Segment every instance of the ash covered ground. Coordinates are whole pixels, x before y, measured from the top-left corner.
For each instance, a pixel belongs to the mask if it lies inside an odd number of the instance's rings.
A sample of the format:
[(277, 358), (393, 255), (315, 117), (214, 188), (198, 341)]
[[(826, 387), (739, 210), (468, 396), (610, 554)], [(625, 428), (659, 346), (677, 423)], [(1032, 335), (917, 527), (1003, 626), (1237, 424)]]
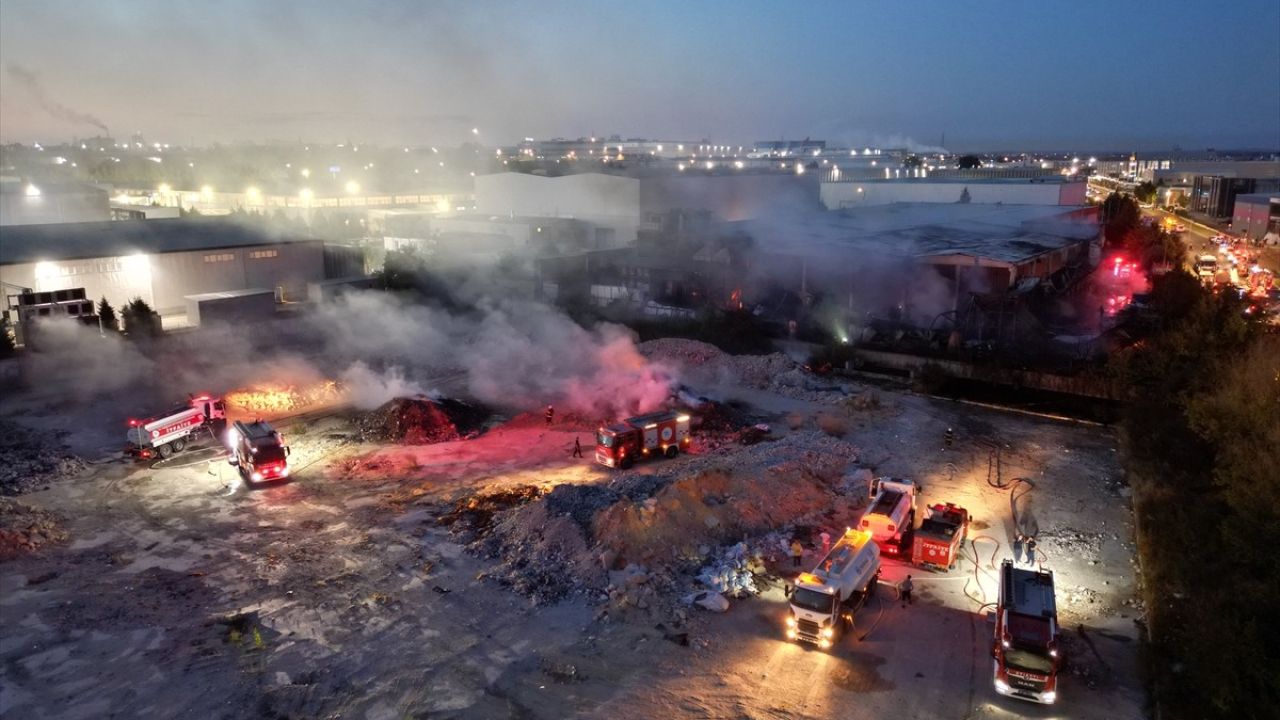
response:
[[(731, 357), (698, 342), (662, 340), (639, 345), (640, 355), (678, 371), (683, 382), (714, 400), (688, 454), (615, 472), (592, 462), (593, 430), (602, 418), (587, 404), (546, 424), (537, 405), (487, 416), (467, 377), (447, 376), (432, 388), (468, 401), (465, 407), (399, 399), (370, 411), (334, 406), (277, 420), (292, 448), (293, 478), (286, 484), (246, 489), (215, 447), (152, 464), (125, 463), (112, 449), (111, 398), (72, 405), (32, 391), (6, 395), (0, 413), (12, 442), (0, 446), (5, 466), (23, 468), (0, 509), (0, 603), (4, 620), (0, 657), (0, 715), (32, 718), (173, 717), (257, 718), (871, 717), (1142, 717), (1145, 699), (1138, 675), (1139, 627), (1131, 516), (1111, 430), (973, 407), (841, 379), (812, 378), (784, 356)], [(924, 485), (923, 503), (956, 502), (973, 512), (976, 557), (943, 574), (885, 559), (881, 593), (858, 615), (857, 628), (828, 653), (783, 641), (785, 542), (802, 537), (809, 567), (821, 531), (837, 534), (859, 516), (871, 475), (911, 477)], [(1059, 611), (1070, 660), (1055, 709), (999, 698), (990, 687), (989, 626), (981, 605), (995, 599), (994, 561), (1010, 556), (1014, 530), (1009, 492), (990, 483), (998, 450), (1000, 478), (1027, 477), (1035, 489), (1017, 501), (1021, 520), (1038, 528), (1040, 561), (1057, 574)], [(752, 584), (719, 613), (690, 601), (709, 588), (701, 577), (740, 542)], [(909, 572), (916, 580), (916, 603), (905, 610), (894, 601), (894, 585)], [(587, 457), (570, 457), (577, 438)], [(958, 439), (944, 450), (946, 428)]]

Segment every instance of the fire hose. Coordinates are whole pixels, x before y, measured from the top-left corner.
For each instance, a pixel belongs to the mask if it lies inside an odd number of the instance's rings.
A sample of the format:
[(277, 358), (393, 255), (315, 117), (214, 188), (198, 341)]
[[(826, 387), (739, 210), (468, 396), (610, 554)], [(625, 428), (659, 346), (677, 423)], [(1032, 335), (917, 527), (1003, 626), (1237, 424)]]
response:
[[(997, 580), (993, 574), (996, 569), (995, 560), (1002, 544), (995, 538), (988, 535), (979, 535), (970, 538), (968, 545), (968, 552), (972, 553), (971, 557), (966, 553), (965, 557), (970, 560), (973, 566), (973, 577), (966, 579), (963, 591), (967, 597), (980, 605), (979, 612), (983, 608), (995, 604), (987, 599), (987, 593), (981, 581), (980, 572), (993, 580)], [(993, 543), (991, 556), (988, 562), (988, 570), (981, 568), (980, 557), (976, 545), (977, 541), (988, 541)], [(975, 595), (970, 589), (971, 582), (975, 585), (980, 595)]]
[(1009, 498), (1011, 514), (1016, 536), (1020, 542), (1027, 542), (1034, 543), (1038, 532), (1038, 526), (1033, 533), (1024, 526), (1023, 519), (1019, 511), (1019, 502), (1035, 488), (1035, 484), (1031, 479), (1024, 477), (1015, 477), (1006, 483), (1003, 476), (1002, 453), (999, 443), (993, 443), (988, 455), (988, 472), (987, 481), (988, 485), (998, 490), (1008, 490), (1010, 494)]

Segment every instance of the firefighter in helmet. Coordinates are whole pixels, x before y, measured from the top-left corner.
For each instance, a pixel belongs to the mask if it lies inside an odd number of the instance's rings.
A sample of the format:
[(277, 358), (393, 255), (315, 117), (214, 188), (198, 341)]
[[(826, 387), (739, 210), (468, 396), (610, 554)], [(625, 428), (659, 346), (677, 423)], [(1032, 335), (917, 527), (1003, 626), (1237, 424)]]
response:
[(553, 423), (554, 415), (554, 408), (551, 404), (547, 404), (545, 411), (545, 417), (546, 423), (549, 427)]

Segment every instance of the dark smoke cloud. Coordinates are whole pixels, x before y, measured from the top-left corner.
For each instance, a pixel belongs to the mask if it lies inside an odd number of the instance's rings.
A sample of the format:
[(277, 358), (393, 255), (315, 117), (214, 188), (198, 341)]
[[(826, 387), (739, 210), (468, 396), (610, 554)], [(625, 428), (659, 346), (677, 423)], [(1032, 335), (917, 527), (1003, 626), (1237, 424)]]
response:
[(52, 116), (59, 119), (74, 123), (91, 125), (101, 130), (105, 133), (110, 133), (107, 125), (92, 114), (81, 112), (67, 106), (51, 98), (45, 90), (36, 73), (16, 63), (9, 63), (6, 68), (9, 76), (27, 90), (30, 95), (40, 107)]

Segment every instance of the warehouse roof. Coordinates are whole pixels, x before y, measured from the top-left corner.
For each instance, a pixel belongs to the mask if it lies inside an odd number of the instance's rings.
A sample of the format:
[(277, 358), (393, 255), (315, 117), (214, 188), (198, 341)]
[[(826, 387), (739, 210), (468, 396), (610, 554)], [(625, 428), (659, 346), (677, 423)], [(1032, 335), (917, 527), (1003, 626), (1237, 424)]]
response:
[(0, 264), (8, 264), (125, 256), (140, 253), (164, 253), (310, 241), (267, 223), (215, 217), (207, 217), (2, 226), (0, 230)]
[(1022, 262), (1041, 254), (1088, 241), (1097, 236), (1098, 226), (1093, 212), (1084, 207), (1036, 205), (898, 203), (881, 206), (749, 220), (730, 225), (755, 239), (760, 249), (781, 253), (846, 257), (856, 253), (922, 258), (963, 255), (1010, 263)]

